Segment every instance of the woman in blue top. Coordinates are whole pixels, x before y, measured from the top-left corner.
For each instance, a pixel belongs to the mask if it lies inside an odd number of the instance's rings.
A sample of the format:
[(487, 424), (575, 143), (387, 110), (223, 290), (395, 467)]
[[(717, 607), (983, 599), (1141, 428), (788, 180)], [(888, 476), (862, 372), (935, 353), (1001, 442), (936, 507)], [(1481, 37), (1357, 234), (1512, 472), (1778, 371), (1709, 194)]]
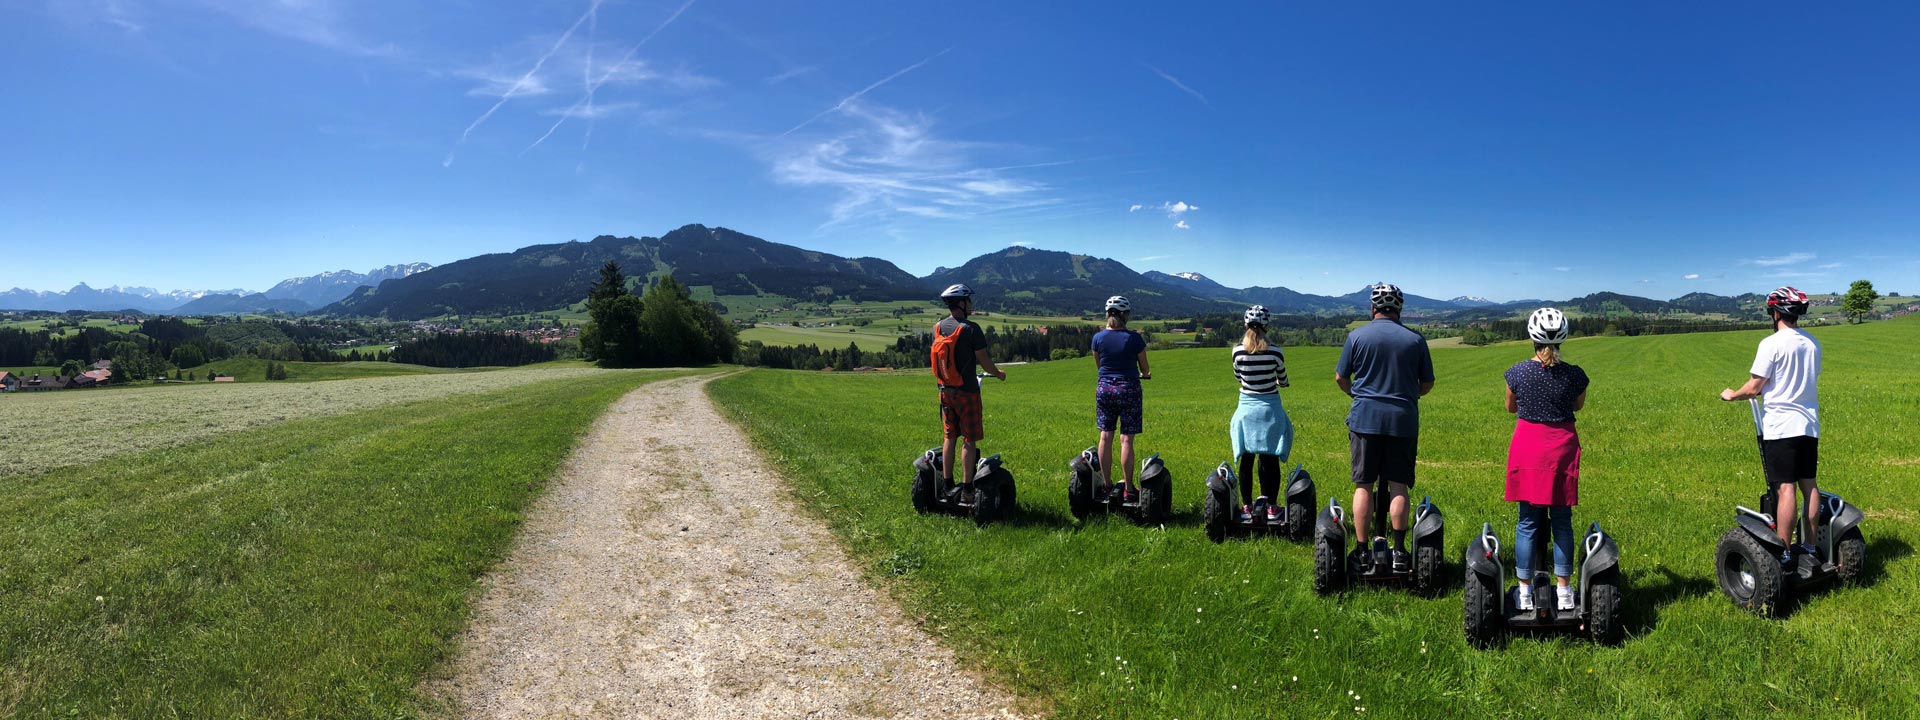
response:
[(1134, 436), (1142, 432), (1142, 393), (1140, 381), (1151, 377), (1146, 354), (1146, 342), (1140, 334), (1126, 328), (1131, 309), (1130, 301), (1122, 296), (1113, 296), (1105, 302), (1107, 328), (1095, 334), (1090, 347), (1097, 360), (1098, 376), (1096, 395), (1096, 426), (1099, 431), (1098, 456), (1103, 482), (1111, 484), (1111, 445), (1116, 429), (1121, 435), (1121, 458), (1125, 481), (1120, 487), (1123, 498), (1130, 499), (1138, 491), (1133, 487), (1134, 463)]
[(1506, 371), (1505, 409), (1518, 415), (1509, 450), (1505, 500), (1519, 503), (1519, 516), (1515, 536), (1516, 572), (1519, 580), (1518, 609), (1534, 610), (1532, 583), (1535, 573), (1534, 543), (1544, 521), (1550, 528), (1558, 610), (1572, 610), (1577, 596), (1570, 584), (1574, 555), (1571, 511), (1577, 500), (1581, 448), (1575, 426), (1575, 413), (1584, 407), (1589, 379), (1579, 367), (1562, 361), (1559, 347), (1569, 336), (1566, 318), (1555, 308), (1542, 308), (1529, 317), (1528, 332), (1534, 343), (1535, 357), (1519, 362)]

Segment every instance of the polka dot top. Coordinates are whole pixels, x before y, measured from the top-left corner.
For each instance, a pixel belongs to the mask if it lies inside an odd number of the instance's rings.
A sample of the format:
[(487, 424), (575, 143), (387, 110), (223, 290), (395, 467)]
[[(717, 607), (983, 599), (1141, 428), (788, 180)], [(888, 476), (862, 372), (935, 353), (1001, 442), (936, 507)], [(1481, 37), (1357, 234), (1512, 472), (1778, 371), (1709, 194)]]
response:
[(1562, 362), (1550, 368), (1530, 359), (1515, 364), (1505, 372), (1506, 383), (1516, 396), (1519, 419), (1537, 423), (1569, 423), (1575, 421), (1574, 401), (1588, 389), (1589, 379), (1580, 367)]

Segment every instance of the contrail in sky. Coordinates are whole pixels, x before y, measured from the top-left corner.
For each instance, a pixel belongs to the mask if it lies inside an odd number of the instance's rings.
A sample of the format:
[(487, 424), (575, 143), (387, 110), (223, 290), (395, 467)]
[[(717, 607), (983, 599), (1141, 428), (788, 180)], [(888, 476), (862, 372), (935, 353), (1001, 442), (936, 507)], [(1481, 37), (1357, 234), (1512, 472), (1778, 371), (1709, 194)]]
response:
[[(472, 122), (463, 132), (455, 147), (464, 144), (472, 132), (484, 123), (503, 105), (518, 94), (537, 73), (548, 59), (567, 43), (573, 33), (591, 17), (595, 15), (599, 6), (605, 0), (591, 0), (589, 10), (571, 25), (545, 54), (541, 56), (531, 68), (504, 93), (496, 103)], [(442, 166), (450, 166), (454, 158), (454, 153), (450, 151)]]
[(832, 107), (821, 112), (781, 134), (780, 137), (784, 137), (807, 126), (828, 114), (841, 110), (849, 104), (870, 92), (950, 52), (951, 47), (926, 59), (898, 71), (848, 96)]

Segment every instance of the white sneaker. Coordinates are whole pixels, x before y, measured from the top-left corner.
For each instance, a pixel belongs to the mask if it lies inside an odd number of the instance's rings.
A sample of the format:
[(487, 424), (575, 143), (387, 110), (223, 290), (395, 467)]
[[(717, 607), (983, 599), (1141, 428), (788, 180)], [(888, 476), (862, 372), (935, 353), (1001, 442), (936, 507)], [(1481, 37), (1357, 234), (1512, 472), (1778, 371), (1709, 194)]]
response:
[(1530, 612), (1535, 610), (1533, 592), (1529, 584), (1525, 583), (1521, 583), (1518, 587), (1516, 601), (1517, 609)]
[(1557, 594), (1557, 603), (1558, 609), (1564, 611), (1574, 609), (1576, 598), (1572, 587), (1565, 585), (1556, 586)]

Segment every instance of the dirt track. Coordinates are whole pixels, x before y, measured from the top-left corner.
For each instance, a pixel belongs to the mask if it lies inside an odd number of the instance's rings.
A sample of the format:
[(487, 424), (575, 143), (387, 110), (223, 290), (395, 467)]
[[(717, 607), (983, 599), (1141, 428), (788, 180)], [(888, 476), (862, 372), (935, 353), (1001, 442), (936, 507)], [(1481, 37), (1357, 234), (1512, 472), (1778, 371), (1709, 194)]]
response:
[(703, 390), (706, 377), (652, 383), (620, 399), (600, 420), (544, 497), (531, 510), (516, 549), (485, 582), (450, 675), (428, 688), (465, 717), (508, 718), (591, 717), (646, 718), (872, 717), (1011, 718), (1012, 698), (958, 668), (951, 653), (908, 622), (886, 596), (865, 584), (825, 527), (789, 500), (783, 482), (714, 409)]

